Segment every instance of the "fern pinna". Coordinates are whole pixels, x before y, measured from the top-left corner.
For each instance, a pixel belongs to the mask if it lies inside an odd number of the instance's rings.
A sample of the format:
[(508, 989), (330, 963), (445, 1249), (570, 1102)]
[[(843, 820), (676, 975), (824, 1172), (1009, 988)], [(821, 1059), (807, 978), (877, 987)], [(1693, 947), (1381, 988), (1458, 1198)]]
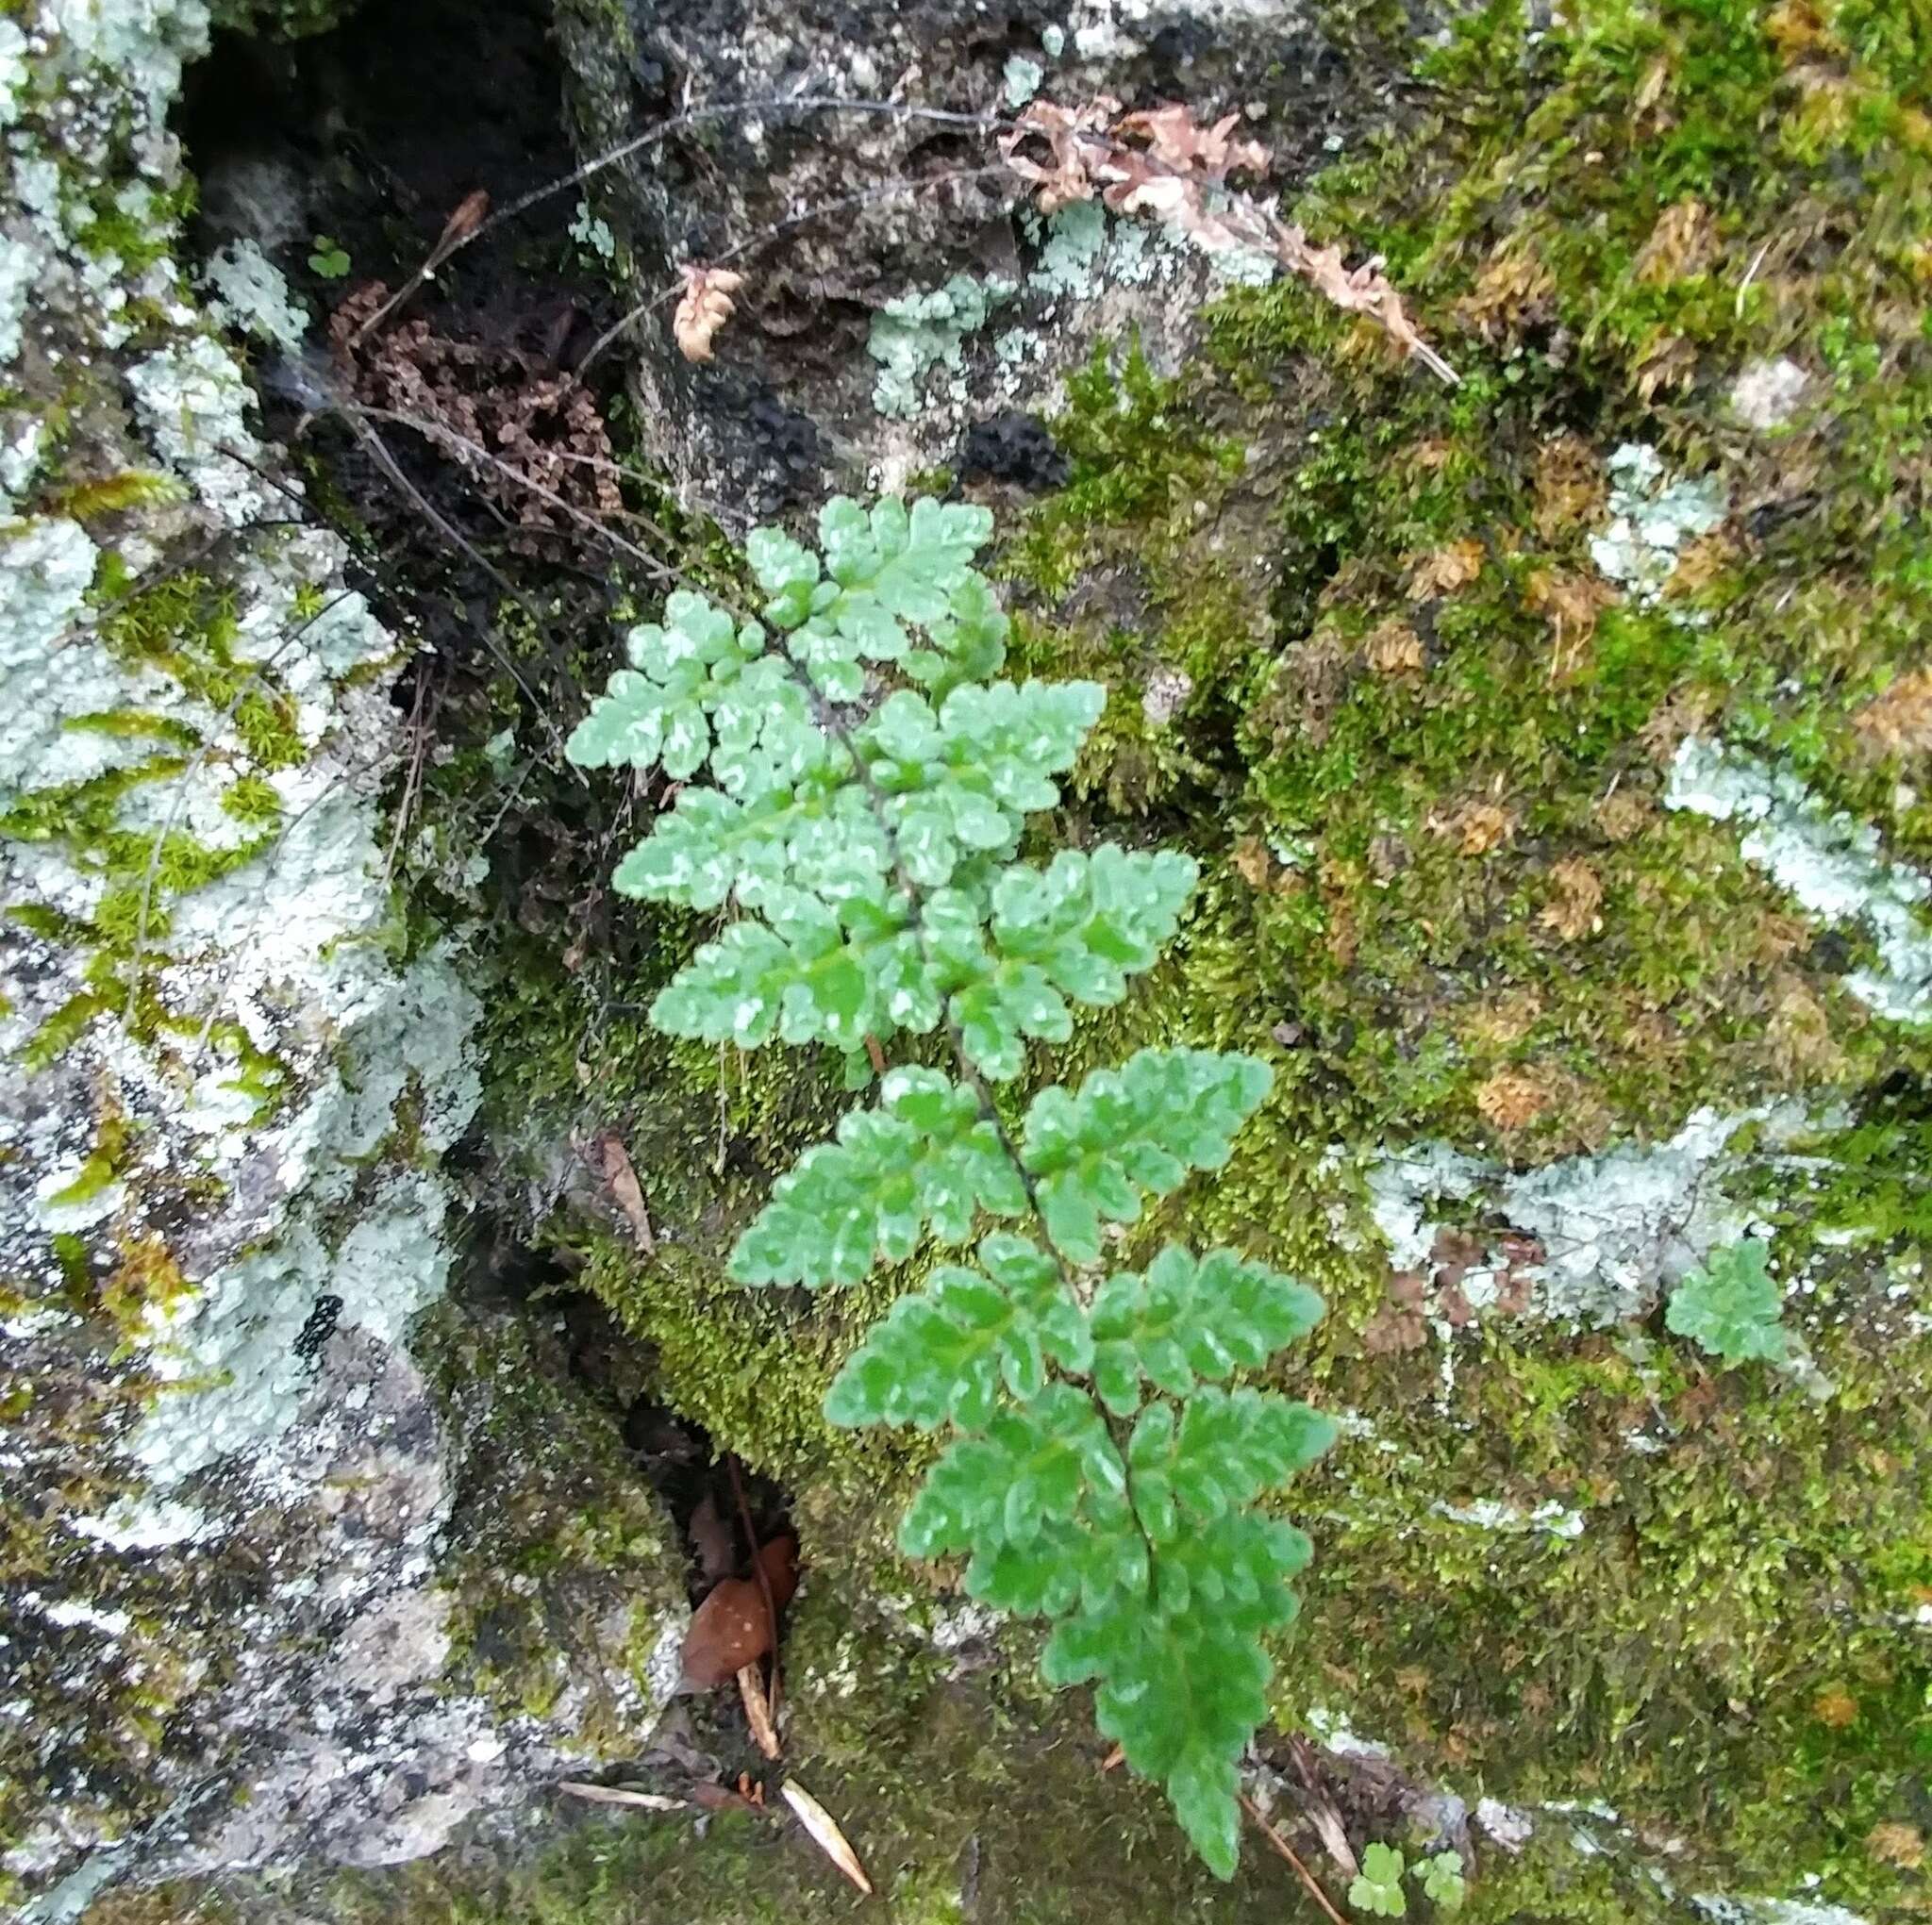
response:
[(1129, 1223), (1193, 1170), (1215, 1170), (1271, 1085), (1267, 1066), (1241, 1054), (1150, 1048), (1073, 1089), (1047, 1087), (1008, 1128), (988, 1088), (1021, 1072), (1027, 1040), (1068, 1041), (1072, 1004), (1113, 1004), (1171, 938), (1197, 876), (1189, 857), (1105, 845), (1037, 864), (1016, 859), (1026, 817), (1049, 808), (1106, 697), (1094, 683), (998, 680), (1008, 625), (973, 558), (992, 529), (988, 511), (963, 504), (834, 501), (819, 517), (819, 553), (771, 527), (750, 536), (746, 556), (765, 599), (758, 621), (683, 590), (629, 637), (629, 658), (569, 742), (577, 763), (660, 768), (681, 784), (675, 805), (615, 871), (622, 893), (739, 915), (655, 1000), (652, 1021), (680, 1038), (836, 1046), (857, 1088), (871, 1081), (871, 1050), (943, 1029), (958, 1072), (902, 1066), (785, 1176), (732, 1253), (731, 1272), (745, 1285), (848, 1285), (923, 1242), (976, 1247), (896, 1303), (835, 1378), (825, 1407), (835, 1424), (902, 1423), (952, 1434), (900, 1527), (908, 1555), (964, 1556), (968, 1593), (1001, 1611), (1055, 1620), (1041, 1664), (1050, 1683), (1096, 1682), (1098, 1722), (1136, 1770), (1164, 1784), (1186, 1833), (1219, 1875), (1238, 1859), (1238, 1760), (1267, 1711), (1264, 1634), (1291, 1620), (1307, 1538), (1255, 1503), (1329, 1445), (1334, 1426), (1303, 1403), (1227, 1382), (1308, 1332), (1323, 1309), (1313, 1291), (1237, 1253), (1166, 1247), (1143, 1270), (1105, 1274), (1105, 1225)]

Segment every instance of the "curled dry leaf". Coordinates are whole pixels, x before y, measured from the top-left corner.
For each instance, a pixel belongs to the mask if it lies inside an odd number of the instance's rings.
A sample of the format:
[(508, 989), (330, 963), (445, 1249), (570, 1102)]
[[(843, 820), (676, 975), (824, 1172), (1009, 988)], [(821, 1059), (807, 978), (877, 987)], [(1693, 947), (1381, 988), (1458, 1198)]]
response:
[(713, 358), (713, 339), (735, 310), (731, 296), (743, 286), (743, 276), (732, 270), (686, 264), (682, 269), (686, 288), (674, 314), (673, 334), (683, 357), (691, 362), (708, 362)]
[(795, 1782), (788, 1780), (779, 1790), (806, 1831), (832, 1862), (864, 1895), (872, 1896), (874, 1888), (858, 1859), (837, 1822), (815, 1797)]
[[(1099, 94), (1080, 108), (1067, 108), (1046, 100), (1034, 100), (999, 139), (1001, 153), (1011, 172), (1034, 187), (1041, 213), (1050, 215), (1070, 205), (1091, 198), (1096, 189), (1088, 165), (1107, 153), (1106, 129), (1119, 112), (1121, 102)], [(1048, 158), (1037, 158), (1042, 145)]]
[(1270, 165), (1270, 151), (1258, 141), (1231, 141), (1232, 130), (1241, 124), (1241, 114), (1230, 113), (1206, 129), (1198, 124), (1187, 105), (1171, 105), (1161, 108), (1126, 114), (1115, 124), (1116, 135), (1143, 135), (1148, 141), (1151, 153), (1170, 167), (1183, 173), (1197, 173), (1218, 182), (1234, 167), (1255, 174), (1266, 174)]
[(1075, 108), (1035, 99), (998, 141), (1010, 171), (1033, 187), (1041, 212), (1047, 215), (1100, 193), (1109, 210), (1154, 215), (1208, 253), (1251, 250), (1272, 255), (1286, 271), (1307, 280), (1335, 305), (1374, 318), (1402, 348), (1452, 386), (1459, 377), (1415, 331), (1377, 257), (1350, 270), (1338, 247), (1314, 248), (1301, 228), (1282, 222), (1270, 207), (1224, 186), (1229, 170), (1266, 171), (1270, 156), (1260, 143), (1231, 139), (1240, 116), (1230, 115), (1204, 129), (1183, 105), (1120, 116), (1120, 103), (1103, 94)]

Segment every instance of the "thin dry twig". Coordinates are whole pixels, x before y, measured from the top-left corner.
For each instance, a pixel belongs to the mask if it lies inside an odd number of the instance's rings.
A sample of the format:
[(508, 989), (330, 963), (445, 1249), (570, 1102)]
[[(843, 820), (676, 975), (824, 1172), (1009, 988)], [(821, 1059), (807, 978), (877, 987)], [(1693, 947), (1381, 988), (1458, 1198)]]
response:
[[(1004, 176), (1009, 171), (1003, 163), (950, 170), (924, 177), (903, 175), (860, 191), (829, 199), (773, 223), (718, 253), (708, 265), (714, 270), (755, 252), (795, 230), (829, 217), (896, 197), (972, 180)], [(656, 308), (678, 297), (687, 286), (681, 272), (607, 328), (575, 365), (580, 380), (619, 338)]]
[(1247, 1794), (1239, 1794), (1239, 1802), (1243, 1812), (1259, 1830), (1272, 1848), (1290, 1864), (1307, 1891), (1334, 1925), (1348, 1925), (1306, 1865)]
[(786, 1781), (779, 1791), (811, 1838), (846, 1877), (868, 1898), (874, 1894), (873, 1886), (861, 1864), (835, 1819), (820, 1801), (794, 1780)]
[(580, 1781), (558, 1781), (554, 1788), (586, 1801), (663, 1812), (688, 1809), (689, 1801), (621, 1786), (606, 1786)]
[(770, 1761), (778, 1761), (783, 1753), (772, 1717), (770, 1704), (758, 1664), (754, 1662), (740, 1668), (736, 1677), (748, 1725), (760, 1752)]
[(450, 241), (450, 226), (418, 270), (358, 327), (348, 345), (356, 347), (430, 279), (448, 258), (547, 199), (579, 186), (598, 174), (687, 128), (746, 114), (768, 115), (818, 112), (869, 113), (989, 131), (1009, 124), (1005, 117), (955, 111), (883, 100), (830, 95), (793, 94), (767, 96), (687, 108), (558, 178), (533, 190)]
[(726, 1464), (734, 1497), (745, 1535), (754, 1572), (766, 1613), (771, 1644), (771, 1680), (766, 1709), (774, 1727), (780, 1700), (779, 1628), (777, 1609), (743, 1487), (737, 1456), (727, 1453)]

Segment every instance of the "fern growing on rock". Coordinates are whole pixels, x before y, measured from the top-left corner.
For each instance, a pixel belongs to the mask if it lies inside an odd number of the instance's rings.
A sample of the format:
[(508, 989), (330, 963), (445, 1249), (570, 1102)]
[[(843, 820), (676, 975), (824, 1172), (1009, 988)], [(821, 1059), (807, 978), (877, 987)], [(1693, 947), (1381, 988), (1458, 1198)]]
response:
[(1138, 1772), (1162, 1783), (1190, 1838), (1222, 1877), (1238, 1858), (1238, 1760), (1267, 1711), (1265, 1634), (1291, 1620), (1308, 1540), (1257, 1503), (1330, 1443), (1333, 1425), (1302, 1403), (1229, 1381), (1307, 1333), (1323, 1310), (1313, 1291), (1239, 1253), (1166, 1247), (1141, 1270), (1107, 1274), (1107, 1236), (1196, 1170), (1217, 1169), (1271, 1085), (1267, 1066), (1242, 1054), (1150, 1048), (1071, 1088), (1046, 1087), (1009, 1128), (988, 1087), (1021, 1073), (1028, 1041), (1068, 1041), (1074, 1004), (1114, 1004), (1172, 938), (1197, 877), (1189, 857), (1106, 845), (1033, 863), (1017, 856), (1026, 818), (1050, 807), (1106, 698), (1095, 683), (999, 680), (1008, 625), (974, 560), (991, 518), (974, 506), (838, 500), (821, 513), (817, 553), (775, 528), (755, 532), (746, 552), (764, 601), (756, 618), (683, 591), (629, 638), (629, 658), (569, 742), (579, 764), (662, 769), (681, 783), (675, 805), (615, 871), (624, 894), (737, 916), (657, 997), (653, 1022), (680, 1038), (836, 1047), (857, 1089), (895, 1039), (944, 1033), (953, 1070), (905, 1064), (785, 1176), (731, 1253), (731, 1273), (747, 1286), (847, 1285), (932, 1241), (959, 1251), (876, 1324), (829, 1388), (826, 1414), (837, 1425), (909, 1424), (951, 1438), (902, 1522), (901, 1546), (914, 1557), (962, 1557), (968, 1593), (1002, 1611), (1053, 1621), (1041, 1666), (1052, 1683), (1095, 1683), (1098, 1721)]

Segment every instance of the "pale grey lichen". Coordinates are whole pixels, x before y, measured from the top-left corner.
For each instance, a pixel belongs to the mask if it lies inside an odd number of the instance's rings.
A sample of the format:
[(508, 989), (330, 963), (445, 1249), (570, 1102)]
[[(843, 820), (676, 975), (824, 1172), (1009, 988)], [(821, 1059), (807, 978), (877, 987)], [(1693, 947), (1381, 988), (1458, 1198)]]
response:
[(1879, 967), (1856, 970), (1846, 979), (1847, 987), (1881, 1016), (1912, 1023), (1932, 1021), (1932, 932), (1920, 910), (1932, 895), (1932, 880), (1884, 856), (1876, 830), (1823, 805), (1795, 776), (1733, 747), (1693, 737), (1682, 743), (1673, 763), (1665, 795), (1666, 806), (1747, 825), (1739, 846), (1745, 859), (1764, 869), (1815, 918), (1868, 929), (1878, 953)]
[(1591, 539), (1591, 555), (1603, 574), (1625, 587), (1637, 600), (1647, 603), (1657, 600), (1688, 541), (1719, 526), (1726, 511), (1724, 491), (1717, 476), (1670, 478), (1656, 449), (1642, 443), (1625, 443), (1609, 456), (1611, 521), (1607, 532)]
[(1004, 70), (1003, 84), (1005, 103), (1010, 109), (1017, 109), (1026, 105), (1039, 91), (1044, 78), (1044, 70), (1041, 63), (1016, 52), (1008, 58)]
[(308, 310), (291, 292), (283, 275), (254, 241), (246, 238), (229, 242), (208, 260), (202, 279), (215, 292), (210, 310), (218, 321), (289, 353), (299, 352), (311, 323)]
[(161, 349), (127, 370), (126, 377), (156, 451), (225, 522), (235, 527), (266, 519), (281, 496), (257, 474), (264, 454), (243, 418), (256, 400), (240, 367), (219, 343), (205, 334), (192, 334)]
[[(1729, 1195), (1727, 1186), (1743, 1167), (1729, 1146), (1752, 1123), (1761, 1145), (1778, 1145), (1799, 1136), (1809, 1120), (1800, 1105), (1787, 1103), (1725, 1115), (1708, 1107), (1695, 1112), (1674, 1137), (1659, 1144), (1622, 1144), (1598, 1155), (1565, 1158), (1528, 1171), (1515, 1171), (1438, 1143), (1424, 1143), (1379, 1157), (1365, 1174), (1371, 1215), (1396, 1270), (1427, 1270), (1438, 1234), (1475, 1213), (1444, 1206), (1477, 1203), (1542, 1245), (1542, 1258), (1533, 1266), (1515, 1264), (1516, 1274), (1534, 1283), (1541, 1312), (1595, 1326), (1646, 1313), (1662, 1288), (1720, 1247), (1753, 1233), (1752, 1214)], [(1505, 1262), (1499, 1253), (1489, 1266), (1471, 1267), (1459, 1286), (1478, 1313), (1495, 1301)]]

